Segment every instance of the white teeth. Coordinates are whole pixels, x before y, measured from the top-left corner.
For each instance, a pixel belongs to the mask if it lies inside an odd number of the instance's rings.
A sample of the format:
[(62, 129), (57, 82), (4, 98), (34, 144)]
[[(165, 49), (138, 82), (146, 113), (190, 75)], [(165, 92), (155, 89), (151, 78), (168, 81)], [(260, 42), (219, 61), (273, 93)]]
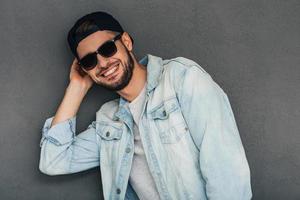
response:
[(116, 71), (116, 70), (118, 66), (118, 65), (114, 67), (108, 71), (104, 74), (103, 74), (105, 77), (111, 74)]

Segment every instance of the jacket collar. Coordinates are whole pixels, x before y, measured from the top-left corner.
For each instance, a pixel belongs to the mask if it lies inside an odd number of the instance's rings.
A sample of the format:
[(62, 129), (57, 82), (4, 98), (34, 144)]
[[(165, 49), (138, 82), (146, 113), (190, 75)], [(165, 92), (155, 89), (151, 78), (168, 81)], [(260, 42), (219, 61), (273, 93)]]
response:
[[(141, 64), (145, 65), (147, 69), (147, 73), (146, 90), (147, 95), (157, 86), (161, 77), (162, 72), (163, 68), (163, 61), (161, 57), (155, 56), (150, 54), (146, 54), (139, 62)], [(121, 96), (120, 95), (118, 111), (115, 113), (114, 118), (115, 120), (119, 118), (123, 120), (124, 121), (126, 120), (126, 116), (128, 116), (128, 112), (124, 106), (126, 103), (128, 101)]]

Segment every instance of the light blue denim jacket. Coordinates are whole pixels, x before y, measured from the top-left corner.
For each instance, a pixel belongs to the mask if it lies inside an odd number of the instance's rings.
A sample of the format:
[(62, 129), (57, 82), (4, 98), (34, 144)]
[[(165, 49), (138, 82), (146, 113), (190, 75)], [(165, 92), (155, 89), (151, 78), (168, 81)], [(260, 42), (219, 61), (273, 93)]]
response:
[[(250, 180), (250, 171), (234, 116), (227, 95), (205, 70), (192, 60), (182, 57), (164, 59), (147, 53), (139, 62), (147, 67), (146, 102), (140, 119), (139, 130), (149, 168), (159, 193), (161, 200), (240, 200), (251, 199), (252, 195)], [(89, 169), (100, 165), (104, 198), (108, 200), (127, 199), (139, 199), (128, 181), (131, 168), (134, 144), (133, 130), (133, 119), (128, 109), (124, 105), (126, 100), (121, 97), (103, 104), (96, 114), (96, 120), (91, 123), (86, 130), (76, 135), (75, 130), (76, 116), (55, 125), (49, 128), (53, 117), (46, 119), (42, 132), (39, 169), (45, 174), (52, 175), (69, 174)]]

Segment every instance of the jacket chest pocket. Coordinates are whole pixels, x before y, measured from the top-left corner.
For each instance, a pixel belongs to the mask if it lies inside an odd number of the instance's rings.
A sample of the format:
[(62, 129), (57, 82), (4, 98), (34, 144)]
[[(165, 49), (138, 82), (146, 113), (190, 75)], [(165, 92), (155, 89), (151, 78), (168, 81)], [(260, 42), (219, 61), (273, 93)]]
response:
[(174, 97), (164, 101), (149, 112), (149, 115), (153, 122), (156, 127), (156, 129), (159, 133), (162, 143), (176, 143), (182, 139), (182, 138), (188, 131), (185, 121), (182, 115), (178, 101), (176, 97)]
[(98, 130), (97, 128), (97, 133), (99, 137), (101, 150), (100, 151), (100, 164), (102, 167), (102, 169), (108, 166), (113, 169), (116, 167), (120, 156), (119, 154), (119, 150), (121, 145), (122, 133), (122, 124), (111, 122), (97, 122)]
[(97, 133), (100, 137), (102, 141), (107, 141), (107, 142), (111, 141), (111, 142), (115, 141), (115, 142), (121, 139), (122, 135), (122, 124), (117, 124), (102, 122), (96, 122), (98, 123), (97, 125), (99, 126), (97, 130), (98, 130)]

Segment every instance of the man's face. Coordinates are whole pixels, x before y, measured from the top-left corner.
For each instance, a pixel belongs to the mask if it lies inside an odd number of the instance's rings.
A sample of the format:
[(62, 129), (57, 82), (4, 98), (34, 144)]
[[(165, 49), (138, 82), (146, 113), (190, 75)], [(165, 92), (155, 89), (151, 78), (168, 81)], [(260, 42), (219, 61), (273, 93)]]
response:
[[(97, 54), (98, 62), (96, 67), (91, 70), (85, 71), (94, 81), (96, 83), (110, 90), (117, 91), (122, 89), (127, 86), (132, 76), (134, 66), (134, 62), (132, 56), (129, 51), (132, 49), (132, 44), (128, 34), (125, 32), (119, 40), (115, 41), (115, 44), (117, 48), (117, 52), (112, 56), (107, 58)], [(77, 50), (78, 55), (80, 59), (89, 53), (95, 52), (99, 47), (101, 45), (108, 40), (113, 39), (115, 35), (113, 33), (105, 31), (98, 31), (83, 39), (78, 45)]]

